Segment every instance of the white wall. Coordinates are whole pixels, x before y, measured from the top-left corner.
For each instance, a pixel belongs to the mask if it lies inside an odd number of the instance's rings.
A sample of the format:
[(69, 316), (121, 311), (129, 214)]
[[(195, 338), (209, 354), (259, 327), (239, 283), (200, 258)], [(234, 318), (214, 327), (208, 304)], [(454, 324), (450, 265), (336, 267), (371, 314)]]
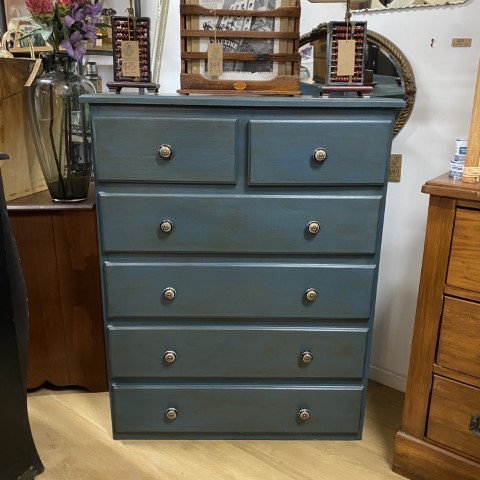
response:
[[(387, 37), (399, 47), (410, 61), (416, 77), (417, 95), (413, 112), (407, 124), (393, 141), (393, 153), (403, 154), (402, 180), (399, 184), (389, 183), (386, 210), (377, 299), (373, 348), (371, 362), (371, 377), (391, 387), (404, 390), (406, 384), (426, 221), (428, 197), (420, 192), (422, 184), (427, 180), (448, 171), (456, 138), (468, 138), (469, 126), (478, 64), (480, 56), (480, 0), (468, 0), (464, 5), (353, 14), (353, 19), (368, 21), (368, 28)], [(162, 93), (173, 93), (179, 88), (180, 60), (179, 17), (179, 0), (170, 0), (170, 5), (160, 80)], [(314, 4), (301, 0), (302, 10), (301, 33), (305, 33), (323, 21), (343, 20), (345, 11), (344, 4)], [(156, 19), (156, 0), (142, 0), (142, 14)], [(472, 48), (454, 48), (450, 47), (452, 37), (467, 37), (473, 39)], [(110, 67), (102, 67), (101, 72), (104, 77), (111, 76)], [(115, 2), (111, 0), (107, 4), (114, 7)], [(432, 38), (435, 46), (431, 47)]]

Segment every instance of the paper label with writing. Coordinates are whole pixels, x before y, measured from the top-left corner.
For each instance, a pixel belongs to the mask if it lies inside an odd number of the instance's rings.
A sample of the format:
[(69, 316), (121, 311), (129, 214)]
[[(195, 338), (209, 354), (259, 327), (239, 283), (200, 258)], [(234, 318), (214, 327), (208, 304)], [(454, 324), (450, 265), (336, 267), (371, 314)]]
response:
[(140, 77), (140, 67), (139, 52), (138, 41), (125, 41), (125, 40), (121, 42), (122, 60), (122, 73), (124, 77)]
[(223, 73), (223, 43), (209, 43), (207, 52), (208, 58), (208, 64), (207, 71), (210, 76), (221, 76)]
[(338, 59), (337, 76), (349, 76), (354, 75), (355, 69), (355, 40), (338, 40)]

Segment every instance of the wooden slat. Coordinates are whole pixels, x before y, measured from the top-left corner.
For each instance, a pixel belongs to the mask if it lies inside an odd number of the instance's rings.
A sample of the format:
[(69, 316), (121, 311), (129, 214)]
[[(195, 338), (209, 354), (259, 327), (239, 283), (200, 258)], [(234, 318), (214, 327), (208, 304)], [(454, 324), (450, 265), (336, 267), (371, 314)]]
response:
[[(299, 94), (298, 87), (298, 79), (294, 76), (278, 76), (274, 79), (269, 81), (246, 81), (224, 80), (206, 80), (202, 75), (188, 74), (181, 74), (181, 83), (182, 89), (178, 92), (185, 93), (201, 90), (204, 94), (208, 90), (213, 93), (232, 94), (250, 94), (254, 93), (259, 94), (279, 94), (283, 91), (283, 94), (292, 95)], [(240, 83), (245, 84), (245, 88), (236, 90), (235, 85)]]
[(212, 17), (213, 16), (220, 17), (224, 16), (231, 17), (233, 16), (238, 17), (289, 17), (300, 18), (300, 7), (281, 7), (271, 10), (242, 10), (220, 9), (213, 10), (197, 5), (192, 5), (180, 4), (180, 15), (195, 15)]
[[(263, 61), (298, 62), (298, 54), (265, 54), (239, 53), (223, 53), (223, 60)], [(187, 52), (183, 51), (180, 58), (188, 60), (191, 59), (196, 59), (205, 60), (209, 57), (207, 52)]]
[(217, 38), (242, 38), (265, 39), (294, 39), (298, 38), (298, 32), (265, 32), (242, 30), (243, 31), (220, 30), (191, 30), (183, 29), (179, 31), (182, 38), (211, 38), (215, 36)]
[(473, 301), (480, 302), (480, 292), (469, 290), (463, 289), (455, 286), (447, 285), (445, 287), (444, 293), (447, 295), (464, 298), (464, 299)]

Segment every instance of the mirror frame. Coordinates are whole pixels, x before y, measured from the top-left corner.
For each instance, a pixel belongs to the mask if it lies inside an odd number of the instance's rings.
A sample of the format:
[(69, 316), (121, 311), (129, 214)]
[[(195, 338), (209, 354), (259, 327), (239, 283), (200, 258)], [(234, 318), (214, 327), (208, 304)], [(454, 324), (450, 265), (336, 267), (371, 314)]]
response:
[[(367, 29), (367, 42), (371, 43), (376, 46), (390, 59), (397, 69), (403, 80), (405, 88), (405, 99), (406, 105), (401, 111), (397, 118), (394, 126), (393, 135), (395, 137), (405, 124), (411, 115), (415, 101), (416, 93), (416, 85), (413, 70), (409, 62), (401, 50), (392, 42), (380, 34), (371, 30)], [(327, 33), (328, 23), (321, 23), (309, 32), (300, 37), (299, 46), (301, 47), (316, 40), (322, 39), (326, 39)]]

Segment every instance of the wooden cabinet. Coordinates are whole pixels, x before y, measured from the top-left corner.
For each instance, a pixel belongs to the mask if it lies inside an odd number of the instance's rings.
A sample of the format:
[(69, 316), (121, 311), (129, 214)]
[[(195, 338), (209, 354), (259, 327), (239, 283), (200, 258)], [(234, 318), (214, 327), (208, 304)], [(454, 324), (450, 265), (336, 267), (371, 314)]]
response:
[(428, 217), (407, 388), (402, 425), (396, 437), (393, 470), (413, 480), (478, 480), (480, 476), (480, 186), (457, 182), (446, 174), (424, 184), (422, 192), (430, 194)]
[(279, 98), (258, 97), (88, 96), (94, 134), (101, 267), (114, 438), (360, 438), (362, 430), (388, 166), (394, 117), (403, 103), (396, 100)]
[(10, 220), (18, 248), (26, 282), (30, 321), (27, 388), (37, 388), (47, 381), (56, 386), (81, 386), (93, 391), (107, 391), (105, 351), (102, 315), (100, 277), (98, 263), (98, 248), (93, 187), (86, 202), (68, 204), (52, 202), (48, 190), (9, 202), (7, 206)]

